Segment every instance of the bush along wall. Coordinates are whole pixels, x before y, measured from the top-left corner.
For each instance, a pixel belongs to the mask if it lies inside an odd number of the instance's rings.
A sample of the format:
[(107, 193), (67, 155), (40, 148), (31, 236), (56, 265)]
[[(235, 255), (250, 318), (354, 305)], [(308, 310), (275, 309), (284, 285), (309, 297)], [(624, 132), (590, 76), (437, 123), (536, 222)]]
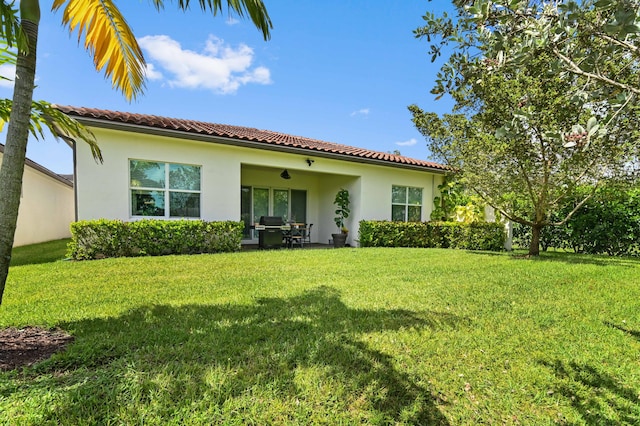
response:
[(359, 240), (361, 247), (410, 247), (433, 248), (451, 248), (473, 250), (481, 250), (500, 251), (504, 249), (506, 235), (504, 225), (497, 223), (480, 222), (476, 223), (442, 222), (402, 222), (380, 221), (360, 221)]
[(132, 222), (102, 219), (98, 220), (76, 222), (71, 224), (72, 239), (68, 246), (67, 256), (76, 260), (96, 259), (110, 257), (153, 256), (175, 254), (190, 254), (228, 252), (238, 251), (241, 247), (242, 232), (244, 226), (242, 222), (228, 221), (211, 222), (188, 220), (144, 220)]
[[(626, 189), (614, 187), (605, 187), (599, 189), (568, 221), (564, 226), (547, 226), (542, 229), (540, 241), (543, 250), (550, 248), (573, 250), (577, 253), (594, 254), (604, 254), (612, 256), (631, 256), (640, 257), (640, 188), (635, 187)], [(531, 238), (531, 227), (514, 224), (514, 246), (525, 248), (529, 246)], [(575, 202), (571, 202), (549, 218), (551, 222), (561, 221), (575, 206)]]

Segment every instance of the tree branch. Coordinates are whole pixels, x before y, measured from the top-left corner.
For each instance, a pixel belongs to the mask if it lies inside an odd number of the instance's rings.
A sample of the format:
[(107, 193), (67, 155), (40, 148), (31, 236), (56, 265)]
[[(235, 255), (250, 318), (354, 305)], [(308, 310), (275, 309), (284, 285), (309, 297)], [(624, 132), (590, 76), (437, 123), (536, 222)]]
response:
[(611, 43), (632, 51), (634, 53), (638, 53), (638, 47), (632, 44), (625, 41), (620, 40), (614, 37), (612, 37), (605, 33), (599, 32), (595, 32), (594, 35), (603, 39)]
[(634, 87), (629, 85), (612, 80), (606, 77), (599, 74), (591, 73), (585, 71), (580, 68), (568, 57), (562, 54), (555, 46), (552, 50), (555, 55), (569, 66), (569, 71), (575, 74), (594, 79), (607, 84), (624, 90), (629, 91), (635, 94), (640, 94), (640, 89)]
[(555, 226), (561, 226), (565, 225), (568, 220), (592, 197), (595, 193), (598, 187), (598, 183), (596, 183), (593, 187), (592, 191), (572, 209), (572, 210), (562, 221), (558, 222), (550, 223), (550, 225)]

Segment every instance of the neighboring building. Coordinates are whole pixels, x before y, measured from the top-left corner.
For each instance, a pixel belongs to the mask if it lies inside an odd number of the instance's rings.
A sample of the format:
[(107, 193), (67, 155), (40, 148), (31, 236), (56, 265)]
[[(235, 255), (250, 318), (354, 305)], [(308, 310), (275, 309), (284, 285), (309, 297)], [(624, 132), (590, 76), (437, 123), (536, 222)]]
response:
[[(14, 239), (14, 247), (70, 237), (70, 223), (75, 220), (75, 209), (73, 183), (72, 177), (59, 175), (28, 159), (25, 162), (22, 192), (16, 231)], [(4, 145), (0, 144), (0, 161), (3, 159)]]
[(58, 106), (60, 110), (89, 127), (95, 134), (104, 158), (103, 165), (94, 161), (87, 145), (81, 142), (75, 143), (77, 211), (79, 220), (104, 218), (128, 221), (144, 218), (197, 218), (209, 221), (224, 220), (243, 220), (245, 224), (245, 243), (255, 243), (258, 237), (249, 228), (263, 216), (281, 216), (285, 219), (314, 224), (311, 238), (312, 242), (328, 243), (332, 233), (336, 233), (334, 196), (341, 187), (349, 190), (352, 211), (346, 225), (350, 230), (348, 244), (356, 244), (359, 220), (428, 220), (438, 186), (442, 181), (446, 167), (436, 163), (269, 131), (189, 120), (84, 108)]

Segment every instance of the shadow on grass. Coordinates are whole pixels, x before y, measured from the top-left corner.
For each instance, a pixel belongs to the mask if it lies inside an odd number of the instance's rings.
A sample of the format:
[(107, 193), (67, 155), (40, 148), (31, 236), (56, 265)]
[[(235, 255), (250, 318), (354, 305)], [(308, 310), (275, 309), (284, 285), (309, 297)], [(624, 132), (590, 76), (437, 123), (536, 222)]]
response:
[(568, 399), (587, 425), (640, 425), (640, 406), (639, 391), (622, 385), (615, 378), (595, 367), (590, 365), (572, 362), (568, 363), (558, 360), (550, 362), (542, 362), (542, 364), (550, 369), (558, 379), (559, 387), (558, 392)]
[[(604, 322), (604, 324), (608, 326), (624, 332), (635, 338), (640, 341), (640, 331), (636, 330), (629, 329), (618, 325), (608, 321)], [(639, 397), (640, 399), (640, 394)]]
[(541, 251), (539, 256), (528, 257), (526, 252), (511, 253), (501, 252), (475, 251), (467, 251), (467, 253), (484, 256), (498, 256), (503, 257), (507, 256), (513, 260), (541, 262), (562, 262), (570, 264), (585, 264), (601, 266), (611, 266), (634, 267), (640, 266), (640, 259), (631, 257), (619, 257), (599, 255), (591, 255), (569, 252), (545, 252)]
[[(193, 412), (217, 413), (216, 422), (244, 424), (313, 423), (362, 423), (449, 424), (438, 408), (428, 388), (397, 365), (400, 361), (374, 347), (367, 332), (377, 335), (404, 329), (453, 329), (463, 320), (451, 314), (426, 311), (352, 309), (343, 303), (338, 292), (332, 288), (320, 287), (295, 297), (258, 299), (253, 305), (189, 306), (143, 306), (116, 318), (97, 319), (61, 324), (62, 328), (72, 331), (77, 339), (65, 354), (36, 368), (37, 380), (25, 381), (24, 386), (39, 385), (47, 389), (68, 390), (57, 402), (43, 412), (45, 422), (68, 421), (75, 423), (113, 423), (156, 416), (171, 423), (186, 421)], [(47, 373), (56, 371), (52, 378), (43, 380)]]
[(18, 247), (13, 248), (10, 266), (34, 265), (37, 264), (49, 263), (65, 259), (67, 249), (67, 245), (70, 239), (63, 239), (42, 243)]

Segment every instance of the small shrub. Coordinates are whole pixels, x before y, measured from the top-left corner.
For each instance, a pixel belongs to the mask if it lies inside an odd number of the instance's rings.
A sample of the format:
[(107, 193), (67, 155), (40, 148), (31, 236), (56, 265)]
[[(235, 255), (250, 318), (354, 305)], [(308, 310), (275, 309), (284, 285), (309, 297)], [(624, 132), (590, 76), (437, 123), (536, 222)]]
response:
[(77, 260), (95, 259), (108, 257), (151, 256), (174, 254), (189, 254), (227, 252), (240, 250), (243, 226), (242, 222), (227, 221), (215, 222), (184, 220), (167, 221), (163, 220), (144, 220), (132, 222), (101, 219), (97, 220), (76, 222), (71, 224), (72, 239), (68, 247), (68, 256)]
[(430, 248), (452, 248), (474, 250), (487, 250), (498, 251), (504, 249), (505, 237), (505, 232), (503, 224), (481, 222), (471, 223), (447, 222), (402, 222), (380, 221), (361, 221), (359, 239), (361, 247), (407, 247)]

